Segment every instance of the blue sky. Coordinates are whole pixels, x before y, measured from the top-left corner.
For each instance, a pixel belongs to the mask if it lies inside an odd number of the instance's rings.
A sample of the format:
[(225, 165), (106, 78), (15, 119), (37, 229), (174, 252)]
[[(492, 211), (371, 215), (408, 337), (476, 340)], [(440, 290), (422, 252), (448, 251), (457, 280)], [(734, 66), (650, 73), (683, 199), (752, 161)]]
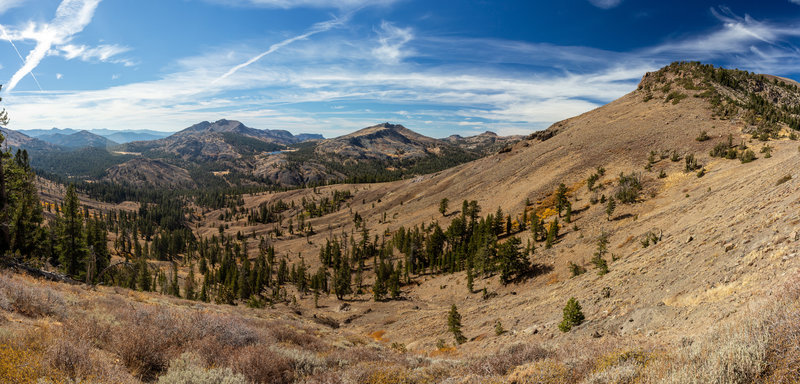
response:
[(632, 91), (643, 74), (677, 60), (692, 60), (800, 79), (800, 0), (706, 2), (702, 1), (649, 2), (628, 0), (504, 1), (321, 0), (0, 0), (0, 80), (4, 107), (10, 112), (12, 129), (32, 129), (49, 127), (178, 130), (203, 120), (237, 119), (252, 127), (320, 133), (329, 138), (384, 121), (399, 123), (426, 135), (442, 137), (452, 134), (470, 135), (490, 130), (503, 134), (520, 134), (542, 129), (556, 121), (585, 112)]

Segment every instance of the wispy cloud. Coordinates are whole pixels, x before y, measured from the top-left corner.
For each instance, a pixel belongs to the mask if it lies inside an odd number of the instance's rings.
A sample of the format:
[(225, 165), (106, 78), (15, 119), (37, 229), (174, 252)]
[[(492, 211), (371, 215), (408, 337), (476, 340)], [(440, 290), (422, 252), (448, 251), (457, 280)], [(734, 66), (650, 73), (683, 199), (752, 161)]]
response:
[(63, 0), (57, 8), (55, 18), (49, 23), (37, 27), (32, 23), (27, 30), (16, 33), (9, 33), (12, 40), (21, 40), (32, 39), (36, 41), (36, 46), (29, 53), (25, 59), (24, 65), (14, 74), (9, 82), (6, 92), (13, 90), (21, 79), (33, 71), (54, 45), (66, 44), (72, 39), (74, 35), (82, 31), (92, 18), (100, 0)]
[(0, 14), (4, 13), (10, 9), (21, 6), (23, 3), (27, 1), (28, 0), (0, 0)]
[(304, 33), (281, 41), (270, 46), (269, 49), (250, 59), (245, 62), (235, 66), (230, 69), (218, 78), (213, 80), (213, 84), (225, 79), (234, 74), (238, 71), (256, 62), (266, 56), (275, 52), (284, 47), (297, 41), (306, 39), (316, 34), (327, 31), (343, 24), (349, 19), (349, 14), (344, 17), (331, 19), (331, 20), (315, 24), (311, 29)]
[[(504, 134), (523, 133), (547, 127), (550, 123), (588, 111), (632, 91), (643, 74), (675, 60), (697, 59), (775, 74), (799, 73), (800, 55), (787, 38), (798, 35), (796, 24), (762, 22), (721, 8), (713, 10), (720, 24), (702, 33), (627, 52), (618, 52), (587, 47), (529, 43), (491, 39), (457, 39), (427, 36), (418, 29), (401, 28), (385, 21), (366, 35), (354, 36), (353, 28), (337, 28), (336, 33), (319, 34), (312, 40), (309, 35), (334, 26), (318, 24), (301, 34), (274, 44), (262, 53), (245, 45), (208, 50), (208, 54), (184, 58), (175, 63), (173, 71), (151, 81), (119, 85), (100, 90), (39, 93), (16, 92), (6, 105), (14, 114), (16, 128), (67, 126), (86, 128), (132, 128), (144, 126), (162, 130), (176, 130), (201, 120), (211, 120), (225, 117), (238, 119), (254, 127), (287, 129), (294, 132), (317, 131), (320, 126), (330, 127), (325, 137), (395, 118), (428, 134), (459, 132), (474, 126)], [(384, 54), (394, 65), (375, 59), (381, 49), (398, 54)]]
[(371, 6), (386, 6), (397, 2), (399, 0), (205, 0), (214, 3), (236, 6), (254, 6), (258, 7), (287, 9), (294, 8), (351, 9), (356, 9)]
[(412, 53), (408, 50), (404, 50), (404, 46), (413, 39), (412, 28), (400, 28), (389, 22), (383, 20), (380, 30), (377, 32), (379, 36), (378, 41), (380, 46), (373, 49), (372, 52), (377, 59), (386, 64), (397, 64)]
[(129, 66), (135, 65), (129, 59), (115, 58), (115, 57), (126, 52), (130, 51), (131, 48), (112, 44), (104, 44), (94, 47), (83, 45), (66, 44), (50, 52), (62, 56), (69, 61), (76, 58), (88, 62), (95, 61), (119, 63)]
[(795, 25), (782, 26), (756, 20), (748, 15), (741, 17), (735, 14), (729, 9), (721, 6), (719, 9), (711, 8), (711, 12), (717, 19), (723, 23), (721, 28), (708, 34), (675, 42), (669, 42), (656, 47), (651, 52), (656, 53), (666, 53), (681, 54), (705, 57), (710, 57), (723, 54), (739, 54), (750, 49), (750, 47), (761, 44), (772, 45), (782, 44), (785, 37), (800, 36), (800, 29)]
[(589, 0), (590, 3), (595, 6), (599, 8), (606, 9), (610, 9), (616, 7), (621, 4), (622, 0)]

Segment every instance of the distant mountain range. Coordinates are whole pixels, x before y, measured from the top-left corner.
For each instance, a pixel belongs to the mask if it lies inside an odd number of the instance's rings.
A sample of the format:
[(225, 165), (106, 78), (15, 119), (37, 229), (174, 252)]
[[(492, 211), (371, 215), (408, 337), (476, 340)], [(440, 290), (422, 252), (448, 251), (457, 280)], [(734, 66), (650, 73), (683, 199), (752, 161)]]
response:
[[(59, 145), (65, 140), (68, 144), (64, 146), (78, 148), (84, 146), (97, 146), (102, 143), (106, 143), (86, 134), (89, 133), (109, 140), (115, 144), (123, 144), (136, 141), (151, 141), (161, 139), (173, 135), (175, 132), (165, 132), (145, 129), (131, 130), (94, 129), (82, 130), (70, 128), (52, 128), (50, 129), (42, 129), (20, 130), (16, 131), (33, 138), (38, 138)], [(263, 130), (268, 132), (272, 132), (276, 138), (287, 135), (292, 137), (291, 141), (321, 140), (325, 138), (319, 134), (302, 133), (294, 136), (287, 131), (277, 130)], [(82, 145), (78, 136), (71, 139), (64, 139), (64, 137), (76, 134), (81, 132), (86, 132), (80, 136), (88, 140), (86, 145)], [(201, 123), (193, 127), (203, 125)]]
[(105, 148), (119, 145), (119, 143), (102, 136), (86, 131), (81, 131), (69, 134), (56, 133), (38, 136), (37, 138), (52, 144), (72, 149), (91, 147)]
[[(171, 186), (175, 187), (240, 185), (244, 184), (294, 186), (325, 183), (333, 181), (389, 181), (413, 175), (435, 172), (494, 153), (519, 140), (522, 136), (502, 137), (490, 132), (470, 137), (452, 136), (445, 139), (436, 139), (422, 135), (400, 125), (385, 123), (365, 128), (350, 134), (327, 140), (320, 134), (293, 134), (287, 131), (251, 128), (238, 121), (222, 119), (215, 122), (204, 121), (164, 137), (165, 133), (147, 130), (129, 131), (57, 129), (17, 131), (3, 130), (9, 147), (27, 149), (41, 154), (34, 157), (33, 167), (50, 174), (88, 180), (104, 180), (136, 186)], [(128, 140), (155, 135), (163, 136), (150, 140)]]
[[(49, 129), (41, 129), (21, 130), (17, 131), (23, 133), (28, 136), (48, 141), (48, 138), (52, 138), (57, 141), (66, 136), (72, 135), (81, 132), (85, 132), (105, 138), (115, 143), (125, 143), (135, 141), (156, 140), (171, 135), (173, 132), (164, 132), (144, 129), (138, 130), (119, 130), (99, 129), (81, 130), (69, 128), (53, 128)], [(74, 145), (68, 145), (68, 147), (81, 147), (80, 142), (77, 137), (70, 140)], [(97, 139), (84, 135), (84, 137), (89, 138), (91, 142), (97, 142)], [(83, 145), (84, 146), (97, 146), (91, 144)]]

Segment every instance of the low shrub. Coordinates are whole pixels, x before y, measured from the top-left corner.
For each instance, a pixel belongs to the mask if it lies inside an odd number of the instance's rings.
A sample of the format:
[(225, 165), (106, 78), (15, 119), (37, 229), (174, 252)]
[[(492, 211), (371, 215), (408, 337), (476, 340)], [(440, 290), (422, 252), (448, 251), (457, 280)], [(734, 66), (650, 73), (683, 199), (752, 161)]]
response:
[(566, 384), (576, 382), (571, 376), (568, 367), (561, 362), (551, 359), (545, 359), (518, 367), (508, 376), (508, 382), (515, 384)]
[(90, 359), (91, 346), (84, 340), (76, 340), (67, 338), (65, 334), (53, 339), (46, 350), (44, 358), (46, 365), (70, 378), (78, 379), (87, 377), (91, 375), (93, 365)]
[(39, 286), (21, 283), (16, 277), (6, 275), (0, 275), (0, 307), (5, 310), (19, 313), (30, 318), (48, 317), (63, 318), (65, 310), (65, 303), (61, 294), (45, 286)]
[(251, 345), (241, 349), (236, 356), (231, 359), (231, 366), (234, 372), (244, 375), (249, 382), (267, 384), (285, 384), (292, 383), (294, 379), (294, 372), (290, 360), (274, 352), (264, 345)]
[(217, 368), (205, 369), (202, 364), (200, 357), (195, 354), (189, 353), (185, 353), (178, 358), (170, 362), (169, 369), (165, 375), (159, 377), (158, 384), (247, 384), (246, 378), (240, 374), (235, 374), (230, 368)]
[(484, 376), (504, 376), (518, 366), (529, 363), (538, 361), (553, 356), (552, 352), (536, 344), (520, 343), (512, 345), (501, 351), (495, 354), (474, 360), (470, 365), (470, 371), (476, 374)]
[(41, 357), (37, 354), (33, 353), (29, 350), (15, 346), (4, 344), (0, 344), (0, 378), (5, 382), (19, 384), (37, 383), (38, 378), (41, 370)]

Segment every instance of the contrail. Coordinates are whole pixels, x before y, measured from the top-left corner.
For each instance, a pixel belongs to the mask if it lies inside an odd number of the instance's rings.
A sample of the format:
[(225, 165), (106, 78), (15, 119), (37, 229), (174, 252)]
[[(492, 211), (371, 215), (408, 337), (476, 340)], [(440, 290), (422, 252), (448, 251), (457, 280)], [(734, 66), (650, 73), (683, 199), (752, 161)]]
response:
[(335, 18), (328, 21), (315, 24), (309, 31), (303, 34), (296, 36), (290, 38), (274, 44), (269, 47), (269, 49), (241, 64), (235, 66), (218, 78), (212, 81), (212, 83), (216, 83), (221, 80), (223, 80), (237, 72), (237, 71), (250, 65), (264, 57), (274, 52), (287, 45), (299, 40), (305, 39), (315, 34), (327, 31), (346, 22), (350, 15), (350, 13), (341, 18)]
[[(24, 66), (25, 60), (16, 46), (13, 41), (7, 33), (5, 29), (1, 24), (0, 26), (0, 30), (2, 30), (3, 36), (7, 39), (14, 49), (18, 55), (20, 59)], [(41, 92), (43, 92), (43, 90), (34, 73), (31, 70), (30, 74), (36, 83)]]
[(23, 65), (11, 78), (8, 84), (7, 92), (13, 90), (19, 82), (28, 74), (32, 72), (47, 55), (52, 46), (56, 44), (62, 44), (81, 31), (90, 23), (96, 8), (101, 0), (62, 0), (57, 9), (54, 19), (49, 23), (43, 25), (45, 32), (41, 36), (34, 38), (36, 45), (28, 54)]

